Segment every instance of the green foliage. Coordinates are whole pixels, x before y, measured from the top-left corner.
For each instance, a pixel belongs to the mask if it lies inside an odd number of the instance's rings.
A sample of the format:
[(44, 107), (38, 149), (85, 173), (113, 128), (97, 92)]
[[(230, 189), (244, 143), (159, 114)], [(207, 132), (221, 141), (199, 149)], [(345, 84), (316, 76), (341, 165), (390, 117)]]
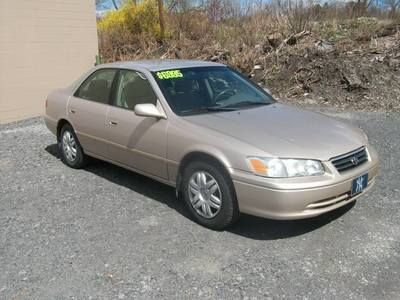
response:
[(349, 31), (349, 37), (354, 40), (361, 41), (368, 41), (372, 38), (375, 37), (382, 25), (376, 18), (366, 17), (361, 17), (351, 21), (348, 25)]
[(136, 5), (130, 1), (125, 2), (119, 10), (110, 12), (98, 22), (98, 27), (100, 31), (114, 34), (119, 33), (128, 32), (134, 35), (145, 33), (158, 37), (160, 34), (160, 26), (158, 20), (158, 11), (157, 2), (154, 0), (145, 0)]
[(324, 39), (328, 40), (332, 42), (336, 42), (347, 38), (349, 33), (348, 30), (348, 26), (341, 24), (334, 24), (331, 22), (319, 22), (315, 24), (315, 28), (313, 28), (314, 31), (319, 33), (323, 39)]
[(355, 28), (366, 27), (372, 27), (377, 25), (378, 23), (378, 22), (377, 18), (371, 17), (360, 17), (351, 21), (350, 26)]

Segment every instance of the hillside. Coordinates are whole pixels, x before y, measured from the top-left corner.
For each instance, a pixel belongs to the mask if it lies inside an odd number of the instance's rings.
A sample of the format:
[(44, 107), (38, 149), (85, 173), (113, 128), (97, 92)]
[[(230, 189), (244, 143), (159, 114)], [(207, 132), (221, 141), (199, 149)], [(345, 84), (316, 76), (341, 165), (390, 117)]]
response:
[(276, 19), (269, 8), (261, 12), (254, 12), (245, 17), (223, 19), (213, 22), (204, 10), (190, 10), (186, 13), (170, 12), (165, 15), (166, 30), (161, 37), (155, 2), (145, 1), (137, 6), (126, 6), (99, 21), (100, 52), (105, 61), (163, 58), (202, 59), (225, 63), (243, 72), (259, 84), (269, 88), (274, 96), (282, 101), (305, 106), (327, 106), (341, 109), (395, 111), (400, 111), (400, 22), (383, 18), (368, 17), (352, 18), (345, 15), (341, 20), (329, 16), (329, 7), (314, 20), (310, 18), (303, 24), (300, 14), (293, 22), (288, 15), (281, 20)]

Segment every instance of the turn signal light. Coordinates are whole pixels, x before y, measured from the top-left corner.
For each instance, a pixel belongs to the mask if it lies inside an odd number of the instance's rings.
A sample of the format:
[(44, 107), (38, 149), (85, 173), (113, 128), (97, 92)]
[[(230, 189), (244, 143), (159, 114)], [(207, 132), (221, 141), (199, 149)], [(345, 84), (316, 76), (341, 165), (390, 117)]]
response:
[(266, 166), (263, 162), (258, 159), (249, 159), (249, 161), (253, 169), (256, 173), (263, 174), (267, 174), (267, 170), (268, 170)]

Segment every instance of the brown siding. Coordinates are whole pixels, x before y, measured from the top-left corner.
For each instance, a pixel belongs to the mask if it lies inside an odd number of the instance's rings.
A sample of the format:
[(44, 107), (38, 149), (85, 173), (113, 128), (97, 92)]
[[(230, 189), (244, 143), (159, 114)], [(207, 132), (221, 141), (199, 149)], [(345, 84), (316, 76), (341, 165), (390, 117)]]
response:
[(43, 113), (46, 96), (51, 89), (67, 86), (93, 65), (98, 49), (95, 14), (95, 0), (14, 0), (10, 1), (0, 0), (0, 123), (16, 120), (39, 115)]

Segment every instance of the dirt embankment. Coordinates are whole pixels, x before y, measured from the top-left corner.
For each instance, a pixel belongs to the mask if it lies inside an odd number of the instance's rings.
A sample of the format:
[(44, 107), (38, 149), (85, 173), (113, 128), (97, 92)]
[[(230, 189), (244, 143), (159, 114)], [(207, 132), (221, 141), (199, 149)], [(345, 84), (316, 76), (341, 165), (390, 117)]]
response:
[(336, 42), (329, 42), (323, 39), (315, 32), (303, 32), (284, 38), (270, 36), (263, 42), (254, 46), (238, 45), (232, 45), (227, 49), (219, 46), (218, 43), (195, 43), (189, 40), (178, 49), (171, 45), (165, 50), (158, 49), (151, 57), (172, 58), (183, 58), (207, 60), (225, 63), (240, 70), (261, 85), (268, 87), (274, 96), (282, 101), (297, 105), (306, 106), (333, 107), (337, 109), (379, 111), (400, 111), (400, 26), (395, 25), (385, 29), (379, 34), (368, 33), (366, 38), (361, 37), (353, 40), (349, 38), (342, 39)]
[(400, 24), (388, 24), (373, 29), (362, 30), (357, 27), (356, 34), (341, 36), (339, 31), (325, 34), (321, 30), (305, 31), (290, 36), (270, 35), (260, 32), (252, 32), (260, 35), (250, 43), (245, 41), (245, 34), (235, 38), (229, 35), (229, 30), (223, 35), (227, 41), (223, 43), (215, 38), (215, 34), (209, 34), (195, 40), (186, 38), (166, 40), (163, 44), (144, 39), (146, 45), (138, 44), (127, 45), (121, 49), (115, 49), (113, 56), (105, 57), (106, 61), (147, 59), (152, 58), (175, 58), (209, 60), (227, 64), (245, 73), (256, 82), (269, 88), (275, 97), (282, 101), (304, 106), (335, 107), (336, 109), (382, 111), (400, 111)]
[[(311, 35), (306, 37), (293, 46), (287, 46), (273, 56), (267, 58), (261, 67), (263, 71), (257, 70), (253, 71), (253, 75), (256, 81), (264, 83), (275, 95), (283, 100), (294, 104), (305, 105), (332, 106), (343, 109), (400, 111), (400, 33), (374, 39), (366, 43), (335, 44), (316, 39)], [(272, 68), (268, 66), (276, 66)]]
[(368, 34), (368, 39), (359, 38), (352, 40), (348, 38), (335, 42), (329, 42), (321, 38), (316, 32), (303, 32), (290, 36), (285, 39), (272, 36), (268, 37), (265, 41), (252, 47), (248, 46), (238, 46), (228, 49), (218, 48), (218, 43), (195, 48), (193, 43), (188, 43), (181, 49), (173, 51), (169, 50), (165, 57), (188, 58), (210, 60), (224, 63), (240, 70), (251, 77), (254, 81), (269, 88), (274, 96), (285, 102), (297, 105), (308, 106), (334, 107), (340, 109), (379, 111), (400, 111), (400, 31), (398, 26), (393, 26), (384, 30), (379, 34)]

